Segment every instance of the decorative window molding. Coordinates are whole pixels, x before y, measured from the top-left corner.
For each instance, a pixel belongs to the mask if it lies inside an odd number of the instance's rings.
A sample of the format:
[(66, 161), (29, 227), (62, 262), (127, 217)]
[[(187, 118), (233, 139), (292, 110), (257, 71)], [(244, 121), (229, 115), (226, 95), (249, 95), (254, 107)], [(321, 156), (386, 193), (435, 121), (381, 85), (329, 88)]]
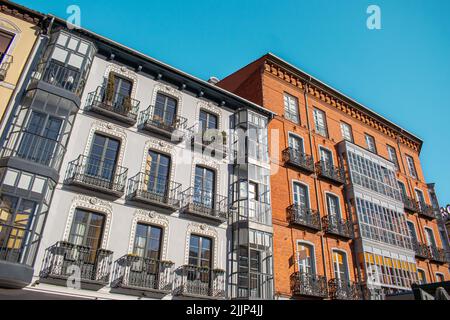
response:
[(129, 244), (128, 253), (132, 253), (133, 251), (134, 244), (136, 233), (137, 224), (142, 223), (159, 227), (163, 228), (163, 236), (161, 250), (161, 260), (167, 260), (168, 242), (169, 226), (169, 222), (168, 218), (159, 214), (154, 211), (148, 211), (139, 209), (135, 212), (132, 224), (130, 234), (130, 240)]
[(197, 116), (196, 123), (199, 123), (199, 119), (200, 111), (203, 110), (207, 112), (211, 113), (217, 116), (218, 126), (218, 130), (220, 131), (222, 127), (222, 118), (221, 109), (212, 102), (206, 101), (198, 101), (197, 104), (197, 108), (196, 112)]
[(90, 152), (95, 132), (96, 133), (102, 133), (108, 136), (116, 138), (120, 140), (120, 148), (117, 163), (119, 165), (121, 165), (123, 160), (125, 148), (127, 143), (127, 137), (126, 133), (124, 129), (120, 127), (108, 122), (103, 122), (97, 121), (93, 123), (93, 124), (90, 130), (87, 143), (84, 152), (84, 156), (88, 157)]
[(135, 98), (136, 96), (137, 86), (138, 82), (138, 78), (137, 74), (126, 67), (125, 66), (121, 66), (114, 64), (110, 63), (106, 68), (104, 75), (104, 79), (106, 82), (108, 78), (110, 73), (112, 72), (118, 75), (128, 79), (132, 81), (133, 83), (132, 87), (131, 98)]
[(70, 232), (72, 225), (75, 212), (78, 208), (100, 213), (105, 215), (105, 223), (103, 231), (103, 236), (101, 248), (106, 249), (108, 246), (109, 236), (112, 219), (112, 214), (113, 212), (111, 202), (103, 200), (97, 198), (79, 194), (73, 198), (72, 203), (70, 208), (63, 237), (63, 240), (68, 241)]
[(211, 238), (213, 242), (213, 268), (219, 268), (218, 261), (218, 244), (219, 240), (217, 230), (214, 228), (205, 224), (196, 223), (192, 222), (188, 225), (186, 233), (185, 252), (185, 256), (184, 263), (188, 265), (189, 259), (190, 237), (192, 233), (196, 235), (205, 236)]
[(182, 100), (183, 102), (182, 94), (180, 91), (175, 88), (171, 86), (166, 84), (156, 83), (154, 86), (154, 88), (151, 101), (151, 106), (155, 106), (156, 102), (157, 95), (158, 93), (162, 93), (176, 99), (177, 103), (176, 113), (179, 117), (180, 116), (182, 107)]
[(168, 155), (171, 157), (170, 166), (170, 173), (169, 180), (173, 180), (175, 173), (175, 160), (177, 155), (176, 150), (172, 145), (164, 141), (154, 138), (150, 138), (145, 144), (143, 156), (141, 168), (141, 172), (145, 173), (146, 169), (147, 162), (148, 156), (148, 151), (151, 150), (163, 153)]

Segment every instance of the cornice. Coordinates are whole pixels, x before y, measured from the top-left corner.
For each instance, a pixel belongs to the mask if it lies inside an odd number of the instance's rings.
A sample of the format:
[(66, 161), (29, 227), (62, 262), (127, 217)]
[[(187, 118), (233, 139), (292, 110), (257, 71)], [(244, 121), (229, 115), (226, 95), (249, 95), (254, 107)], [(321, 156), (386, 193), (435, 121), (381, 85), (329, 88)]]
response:
[(31, 11), (30, 10), (16, 4), (5, 1), (0, 1), (0, 12), (14, 17), (33, 24), (38, 25), (43, 17), (39, 13)]
[(336, 95), (312, 83), (281, 66), (277, 63), (268, 59), (264, 60), (264, 71), (271, 74), (296, 87), (303, 91), (307, 90), (307, 94), (335, 108), (362, 123), (399, 142), (418, 153), (420, 153), (421, 143), (410, 138), (388, 124), (370, 115), (363, 109), (359, 106), (349, 103), (340, 98)]

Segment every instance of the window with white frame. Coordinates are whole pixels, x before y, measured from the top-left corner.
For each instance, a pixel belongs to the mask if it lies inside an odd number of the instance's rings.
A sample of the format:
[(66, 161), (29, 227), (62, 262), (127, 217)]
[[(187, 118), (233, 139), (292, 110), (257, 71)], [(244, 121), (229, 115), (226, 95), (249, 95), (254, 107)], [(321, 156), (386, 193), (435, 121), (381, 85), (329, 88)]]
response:
[(314, 118), (315, 128), (317, 133), (324, 137), (328, 137), (328, 135), (326, 119), (325, 113), (321, 110), (317, 109), (314, 109), (313, 114)]
[(436, 243), (433, 231), (431, 228), (427, 228), (426, 226), (425, 230), (425, 234), (427, 242), (427, 244), (431, 247), (436, 247)]
[(425, 271), (421, 269), (419, 269), (417, 270), (418, 274), (418, 283), (421, 284), (425, 284), (427, 283)]
[(368, 150), (374, 153), (377, 153), (375, 140), (374, 137), (368, 134), (365, 134), (365, 138), (367, 147)]
[(344, 122), (341, 122), (340, 124), (342, 136), (343, 138), (344, 139), (350, 142), (353, 142), (353, 138), (352, 127), (348, 124)]
[(416, 168), (414, 163), (414, 159), (410, 156), (406, 155), (406, 159), (408, 167), (409, 172), (411, 177), (414, 177), (412, 178), (416, 179), (418, 178)]
[(298, 99), (295, 97), (286, 93), (285, 92), (284, 97), (285, 118), (293, 122), (298, 123), (299, 123), (298, 104)]
[(314, 275), (315, 271), (315, 267), (314, 265), (315, 261), (314, 252), (314, 247), (311, 245), (307, 243), (302, 242), (298, 242), (297, 247), (297, 254), (298, 268), (299, 272), (303, 275)]
[(336, 219), (340, 219), (341, 217), (340, 207), (339, 202), (339, 198), (333, 194), (327, 193), (326, 195), (327, 205), (328, 215), (331, 216), (335, 217)]
[(389, 160), (394, 163), (398, 171), (399, 168), (399, 165), (397, 155), (395, 148), (389, 145), (387, 145), (387, 149), (389, 157)]
[(421, 190), (417, 189), (415, 189), (416, 197), (416, 198), (418, 202), (420, 207), (421, 207), (426, 204), (423, 192)]
[(347, 283), (349, 280), (347, 261), (346, 253), (343, 252), (338, 250), (333, 250), (332, 255), (333, 259), (334, 273), (334, 277), (342, 282), (342, 284)]

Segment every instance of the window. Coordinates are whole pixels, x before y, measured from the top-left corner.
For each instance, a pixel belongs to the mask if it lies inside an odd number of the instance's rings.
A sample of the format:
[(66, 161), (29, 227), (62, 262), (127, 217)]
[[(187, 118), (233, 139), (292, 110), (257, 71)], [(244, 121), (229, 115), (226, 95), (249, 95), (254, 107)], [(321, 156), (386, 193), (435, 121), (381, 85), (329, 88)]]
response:
[(195, 267), (188, 272), (187, 280), (193, 282), (198, 282), (201, 287), (201, 290), (209, 288), (210, 278), (210, 274), (209, 270), (212, 266), (212, 240), (209, 238), (191, 234), (190, 238), (188, 264)]
[(14, 35), (10, 34), (0, 30), (0, 64), (5, 58), (5, 54), (7, 53), (11, 43), (14, 37)]
[(308, 190), (307, 186), (304, 185), (300, 183), (294, 182), (294, 192), (293, 197), (294, 195), (294, 204), (301, 208), (301, 209), (305, 209), (309, 208), (309, 197)]
[(325, 113), (322, 111), (318, 109), (314, 109), (313, 114), (314, 118), (315, 128), (318, 134), (322, 135), (322, 136), (326, 137), (328, 136), (326, 120)]
[(196, 166), (195, 170), (194, 193), (194, 202), (199, 205), (209, 208), (213, 208), (214, 204), (215, 184), (215, 173), (213, 170), (205, 168), (200, 166)]
[(436, 247), (436, 244), (433, 232), (433, 230), (429, 228), (425, 228), (425, 234), (427, 242), (428, 245), (432, 247)]
[(288, 143), (289, 141), (289, 148), (290, 148), (300, 154), (304, 154), (304, 150), (303, 139), (295, 135), (289, 134)]
[(421, 207), (425, 204), (426, 204), (423, 192), (421, 190), (417, 189), (415, 189), (416, 197), (418, 202)]
[(421, 284), (426, 284), (427, 282), (426, 278), (425, 271), (421, 269), (419, 269), (417, 270), (418, 274), (418, 283)]
[(298, 123), (299, 123), (298, 110), (298, 102), (297, 98), (286, 93), (285, 92), (284, 96), (285, 118), (293, 122)]
[(217, 115), (201, 110), (200, 113), (200, 128), (202, 132), (206, 131), (208, 129), (217, 129), (218, 127), (218, 119)]
[(334, 275), (334, 277), (344, 283), (345, 283), (349, 281), (348, 272), (346, 261), (346, 254), (343, 252), (335, 250), (334, 249), (332, 253), (333, 257)]
[(114, 177), (119, 148), (120, 144), (119, 140), (114, 139), (97, 133), (95, 133), (87, 164), (87, 174), (94, 177), (103, 179), (107, 181), (112, 181)]
[(262, 264), (261, 261), (261, 251), (254, 249), (241, 246), (239, 256), (239, 273), (238, 277), (239, 295), (241, 297), (261, 297), (261, 291), (260, 276)]
[(413, 241), (417, 241), (417, 236), (414, 224), (412, 221), (407, 221), (407, 224), (410, 235)]
[(441, 273), (436, 273), (436, 282), (444, 282), (445, 280), (444, 275)]
[(337, 196), (327, 193), (326, 196), (327, 201), (327, 205), (328, 215), (332, 216), (338, 219), (341, 217), (339, 201), (339, 199)]
[(248, 190), (249, 210), (249, 218), (254, 218), (256, 217), (256, 213), (258, 200), (258, 184), (253, 182), (249, 181), (248, 186)]
[(60, 118), (32, 110), (28, 122), (23, 134), (18, 151), (18, 156), (25, 159), (40, 163), (44, 165), (49, 165), (52, 159), (57, 146), (63, 122), (64, 121)]
[(397, 170), (399, 169), (399, 165), (397, 155), (395, 148), (389, 145), (387, 145), (387, 148), (389, 156), (389, 160), (395, 164)]
[(400, 181), (397, 181), (398, 183), (399, 188), (402, 196), (405, 197), (407, 197), (407, 193), (406, 188), (404, 183)]
[(71, 230), (69, 236), (69, 242), (75, 245), (85, 246), (89, 247), (90, 251), (89, 256), (89, 262), (94, 263), (96, 255), (97, 249), (101, 248), (101, 242), (103, 235), (104, 220), (104, 215), (87, 211), (80, 209), (76, 209), (72, 224)]
[(341, 122), (340, 127), (341, 125), (341, 131), (343, 139), (344, 139), (350, 142), (353, 142), (353, 136), (352, 129), (350, 125), (344, 122)]
[(159, 122), (165, 125), (174, 125), (175, 116), (177, 111), (177, 101), (176, 99), (160, 93), (158, 92), (157, 94), (153, 118), (153, 121)]
[(366, 134), (365, 137), (366, 143), (368, 150), (374, 153), (377, 153), (375, 140), (373, 136)]
[(313, 275), (315, 274), (314, 265), (314, 253), (313, 246), (311, 245), (299, 242), (297, 246), (297, 250), (298, 268), (300, 273), (302, 274)]
[(331, 151), (325, 148), (320, 147), (319, 149), (320, 155), (320, 159), (325, 169), (331, 168), (333, 165), (333, 156)]
[(21, 260), (21, 256), (28, 232), (31, 228), (31, 224), (34, 218), (37, 205), (34, 201), (19, 198), (6, 195), (0, 195), (0, 260), (7, 260), (13, 262), (18, 262)]
[(161, 250), (162, 228), (144, 224), (138, 223), (136, 229), (136, 234), (134, 244), (133, 253), (139, 257), (148, 258), (156, 260), (159, 260), (161, 256)]
[(148, 172), (146, 172), (148, 181), (147, 182), (147, 191), (155, 194), (162, 195), (166, 195), (168, 190), (170, 168), (171, 162), (169, 156), (150, 150), (148, 154), (147, 163), (147, 168)]
[(120, 76), (114, 73), (110, 73), (108, 78), (108, 82), (107, 87), (105, 94), (105, 100), (113, 105), (113, 106), (122, 107), (126, 101), (126, 99), (130, 99), (133, 85), (133, 82), (130, 80)]
[(410, 156), (406, 155), (406, 159), (408, 167), (409, 172), (411, 177), (415, 178), (413, 179), (418, 179), (417, 174), (413, 158)]

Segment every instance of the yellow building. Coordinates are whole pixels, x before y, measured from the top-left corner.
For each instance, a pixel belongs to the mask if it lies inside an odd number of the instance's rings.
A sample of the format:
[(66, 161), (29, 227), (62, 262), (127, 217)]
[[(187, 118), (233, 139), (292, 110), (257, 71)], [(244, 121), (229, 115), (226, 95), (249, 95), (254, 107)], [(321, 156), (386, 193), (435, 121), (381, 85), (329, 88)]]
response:
[(39, 27), (43, 15), (8, 1), (0, 0), (0, 123), (3, 122), (7, 108), (16, 92), (16, 88), (20, 85), (21, 76), (35, 45), (38, 40), (39, 32)]

